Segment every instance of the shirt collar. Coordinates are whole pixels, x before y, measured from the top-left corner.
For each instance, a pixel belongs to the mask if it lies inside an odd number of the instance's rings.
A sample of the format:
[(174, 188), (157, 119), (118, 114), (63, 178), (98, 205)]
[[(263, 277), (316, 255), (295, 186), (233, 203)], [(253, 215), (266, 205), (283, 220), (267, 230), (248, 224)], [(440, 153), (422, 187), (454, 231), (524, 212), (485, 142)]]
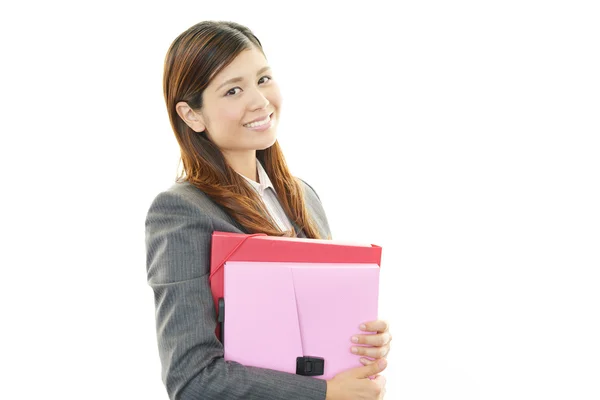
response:
[(261, 196), (266, 188), (270, 187), (275, 190), (270, 179), (269, 178), (266, 172), (261, 164), (258, 159), (256, 159), (257, 171), (258, 183), (240, 174), (242, 176), (258, 191)]

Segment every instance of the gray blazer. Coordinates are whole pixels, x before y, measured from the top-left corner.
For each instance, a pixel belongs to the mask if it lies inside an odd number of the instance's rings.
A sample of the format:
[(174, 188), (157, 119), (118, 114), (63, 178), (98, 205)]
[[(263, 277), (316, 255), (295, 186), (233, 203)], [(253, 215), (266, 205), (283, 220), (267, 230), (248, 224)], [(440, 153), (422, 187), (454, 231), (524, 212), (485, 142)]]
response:
[[(232, 399), (280, 400), (324, 400), (326, 396), (326, 380), (267, 369), (245, 366), (238, 363), (224, 360), (223, 346), (215, 335), (216, 314), (209, 283), (211, 235), (214, 230), (230, 232), (248, 233), (204, 193), (187, 182), (174, 184), (171, 188), (158, 194), (150, 206), (145, 223), (146, 231), (147, 273), (148, 283), (154, 291), (158, 348), (162, 366), (162, 378), (171, 399), (194, 400), (204, 399), (225, 400)], [(327, 218), (316, 192), (305, 182), (301, 180), (307, 209), (317, 225), (322, 237), (327, 238), (330, 234)], [(298, 237), (307, 237), (301, 232)]]

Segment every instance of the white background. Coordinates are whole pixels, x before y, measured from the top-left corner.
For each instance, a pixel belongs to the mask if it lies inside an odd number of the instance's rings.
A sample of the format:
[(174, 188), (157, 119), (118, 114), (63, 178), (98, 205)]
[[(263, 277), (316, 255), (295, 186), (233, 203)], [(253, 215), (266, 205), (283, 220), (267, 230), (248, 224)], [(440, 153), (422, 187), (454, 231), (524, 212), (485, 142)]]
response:
[(0, 6), (2, 116), (0, 130), (2, 252), (0, 289), (2, 381), (0, 399), (166, 399), (156, 344), (153, 297), (145, 276), (144, 218), (152, 197), (172, 184), (178, 169), (178, 148), (165, 111), (161, 82), (164, 56), (172, 40), (191, 25), (206, 19), (232, 20), (249, 26), (262, 42), (285, 101), (278, 136), (293, 174), (306, 180), (319, 192), (336, 239), (369, 242), (383, 246), (380, 316), (390, 321), (394, 338), (387, 371), (387, 399), (600, 399), (600, 144), (600, 27), (600, 16), (593, 1), (458, 1), (360, 2), (160, 2), (32, 2)]

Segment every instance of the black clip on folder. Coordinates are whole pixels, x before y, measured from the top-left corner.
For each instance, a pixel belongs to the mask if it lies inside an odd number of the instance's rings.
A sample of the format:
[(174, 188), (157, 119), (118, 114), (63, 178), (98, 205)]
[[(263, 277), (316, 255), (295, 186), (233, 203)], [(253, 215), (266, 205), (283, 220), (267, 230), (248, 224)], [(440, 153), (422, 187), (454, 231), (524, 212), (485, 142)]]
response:
[(219, 298), (218, 303), (218, 311), (219, 309), (218, 316), (218, 322), (220, 325), (220, 340), (224, 345), (224, 300), (223, 298)]
[(318, 376), (324, 374), (324, 365), (325, 361), (323, 358), (317, 357), (304, 356), (302, 357), (297, 357), (296, 366), (296, 374), (300, 375), (309, 376)]

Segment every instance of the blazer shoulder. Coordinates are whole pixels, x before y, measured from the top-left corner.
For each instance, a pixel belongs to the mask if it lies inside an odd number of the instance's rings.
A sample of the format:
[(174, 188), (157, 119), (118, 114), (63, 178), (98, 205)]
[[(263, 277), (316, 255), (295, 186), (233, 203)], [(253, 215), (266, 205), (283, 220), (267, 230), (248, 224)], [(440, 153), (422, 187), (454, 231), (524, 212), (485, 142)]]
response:
[(185, 200), (200, 206), (206, 206), (213, 203), (209, 196), (199, 189), (190, 183), (186, 181), (182, 182), (177, 182), (170, 186), (165, 192), (171, 195), (177, 196)]
[(208, 195), (188, 182), (178, 182), (173, 184), (169, 187), (156, 195), (152, 202), (150, 209), (158, 207), (167, 207), (174, 208), (178, 206), (193, 209), (198, 211), (205, 216), (210, 217), (220, 215), (222, 212), (216, 203), (213, 202)]
[(215, 202), (204, 192), (188, 182), (178, 182), (158, 194), (152, 203), (149, 210), (148, 215), (153, 211), (159, 210), (163, 212), (171, 214), (194, 215), (210, 220), (216, 230), (236, 232), (244, 231), (244, 228), (227, 213), (220, 205)]
[(309, 184), (304, 180), (298, 177), (295, 178), (297, 179), (304, 184), (305, 187), (308, 187), (317, 198), (320, 202), (320, 198), (317, 193), (315, 189)]
[(304, 197), (307, 208), (317, 224), (320, 233), (322, 237), (331, 239), (331, 232), (328, 220), (322, 202), (315, 189), (303, 179), (296, 177), (303, 185)]

